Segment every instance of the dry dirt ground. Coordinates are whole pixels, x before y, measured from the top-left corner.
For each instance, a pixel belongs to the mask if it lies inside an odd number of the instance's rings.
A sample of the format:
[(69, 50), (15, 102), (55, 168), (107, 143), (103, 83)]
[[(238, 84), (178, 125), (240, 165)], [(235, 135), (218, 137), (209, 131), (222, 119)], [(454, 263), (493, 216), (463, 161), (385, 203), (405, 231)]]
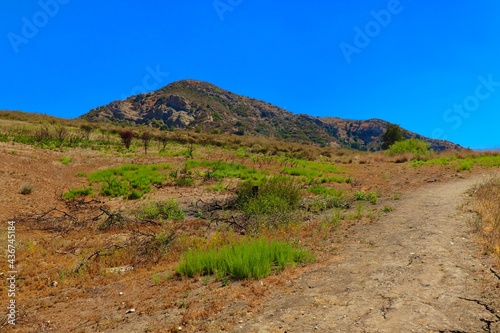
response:
[(305, 274), (294, 281), (294, 287), (285, 292), (274, 294), (264, 304), (261, 315), (247, 319), (232, 331), (237, 332), (350, 332), (354, 333), (397, 332), (500, 332), (500, 298), (498, 294), (499, 276), (494, 273), (487, 258), (481, 257), (474, 242), (467, 216), (458, 211), (467, 191), (483, 177), (476, 177), (426, 186), (406, 196), (401, 200), (392, 214), (370, 225), (352, 229), (353, 235), (338, 259), (329, 262), (324, 268)]
[[(151, 270), (139, 269), (121, 276), (103, 276), (96, 279), (75, 278), (62, 281), (54, 288), (48, 286), (58, 275), (26, 276), (27, 268), (36, 272), (36, 266), (55, 268), (52, 256), (36, 262), (28, 262), (29, 255), (21, 252), (19, 267), (26, 270), (24, 279), (32, 281), (29, 287), (18, 290), (20, 318), (14, 332), (172, 332), (172, 320), (181, 324), (185, 318), (202, 318), (182, 328), (183, 332), (355, 332), (500, 332), (500, 317), (499, 276), (487, 257), (483, 257), (471, 234), (470, 214), (461, 211), (465, 192), (486, 176), (472, 173), (457, 176), (456, 171), (443, 168), (408, 168), (400, 164), (376, 162), (369, 164), (346, 164), (341, 167), (368, 189), (380, 190), (388, 197), (393, 193), (401, 193), (401, 200), (387, 202), (395, 210), (372, 223), (355, 224), (345, 233), (347, 237), (331, 252), (324, 251), (318, 263), (289, 270), (282, 274), (257, 281), (232, 282), (224, 288), (217, 282), (206, 283), (201, 279), (163, 280), (155, 284), (151, 277), (156, 273), (171, 270), (175, 267), (174, 259)], [(38, 214), (58, 206), (61, 191), (85, 185), (85, 180), (75, 174), (127, 163), (156, 163), (165, 159), (116, 157), (92, 151), (53, 152), (20, 145), (0, 144), (0, 238), (3, 247), (7, 220), (20, 215)], [(182, 188), (168, 187), (154, 194), (156, 198), (177, 197), (183, 200), (206, 197), (207, 193), (198, 188)], [(18, 232), (19, 242), (25, 245), (33, 239), (42, 242), (52, 235), (23, 232), (20, 228)], [(25, 182), (33, 185), (33, 194), (23, 196), (18, 191)], [(6, 307), (6, 291), (3, 283), (0, 298), (0, 316)], [(0, 249), (1, 272), (5, 272), (4, 249)], [(62, 166), (61, 156), (70, 156), (74, 162)], [(67, 256), (55, 253), (53, 257), (64, 262)], [(125, 309), (135, 307), (136, 314), (125, 314)], [(133, 204), (114, 200), (111, 205)], [(0, 331), (9, 331), (9, 327), (3, 326)], [(167, 163), (174, 163), (174, 156)]]

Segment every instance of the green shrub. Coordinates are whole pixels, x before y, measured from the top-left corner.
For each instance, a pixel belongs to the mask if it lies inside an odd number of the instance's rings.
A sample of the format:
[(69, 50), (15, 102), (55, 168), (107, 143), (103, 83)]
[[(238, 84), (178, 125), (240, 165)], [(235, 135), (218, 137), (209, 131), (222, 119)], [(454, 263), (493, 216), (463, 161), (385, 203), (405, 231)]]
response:
[(140, 165), (128, 164), (120, 167), (107, 169), (95, 172), (87, 176), (88, 180), (92, 183), (100, 183), (102, 187), (100, 191), (101, 195), (116, 197), (122, 196), (131, 200), (141, 198), (144, 194), (150, 192), (152, 184), (160, 185), (168, 178), (167, 171), (171, 166), (166, 164), (152, 165)]
[(170, 201), (151, 202), (140, 209), (137, 213), (137, 217), (144, 219), (151, 220), (183, 220), (185, 217), (183, 210), (179, 208), (178, 203), (174, 200), (168, 200)]
[(70, 157), (66, 156), (65, 156), (61, 158), (61, 163), (64, 165), (68, 164), (72, 162), (72, 159)]
[(264, 239), (244, 241), (243, 242), (225, 246), (219, 249), (197, 250), (188, 251), (182, 258), (177, 268), (178, 273), (182, 275), (192, 277), (198, 275), (210, 275), (214, 274), (218, 279), (223, 279), (228, 277), (234, 279), (242, 279), (251, 278), (258, 279), (270, 275), (273, 271), (281, 271), (288, 266), (298, 263), (313, 261), (314, 257), (311, 253), (303, 249), (293, 247), (290, 243), (274, 241), (268, 241)]
[(28, 195), (32, 193), (33, 189), (33, 186), (30, 184), (24, 184), (21, 186), (20, 193), (24, 195)]
[(176, 179), (175, 184), (178, 186), (184, 187), (191, 186), (194, 184), (194, 178), (188, 175), (182, 175)]
[(378, 197), (376, 193), (374, 192), (369, 192), (367, 193), (363, 191), (356, 191), (354, 194), (354, 196), (355, 200), (360, 201), (368, 201), (373, 204), (376, 204), (378, 201)]
[(471, 170), (474, 163), (472, 160), (465, 160), (458, 166), (457, 171), (462, 171)]
[(387, 153), (390, 156), (394, 156), (399, 154), (408, 153), (413, 153), (418, 156), (421, 156), (429, 153), (430, 144), (422, 140), (412, 138), (407, 140), (398, 141), (391, 145)]
[(240, 185), (237, 190), (237, 195), (236, 206), (240, 209), (248, 216), (266, 216), (279, 215), (290, 212), (298, 208), (302, 197), (301, 192), (301, 186), (295, 181), (289, 177), (277, 176), (268, 179), (266, 178), (256, 184), (252, 182), (245, 182)]
[(384, 206), (382, 210), (384, 213), (388, 213), (394, 210), (394, 208), (390, 206)]

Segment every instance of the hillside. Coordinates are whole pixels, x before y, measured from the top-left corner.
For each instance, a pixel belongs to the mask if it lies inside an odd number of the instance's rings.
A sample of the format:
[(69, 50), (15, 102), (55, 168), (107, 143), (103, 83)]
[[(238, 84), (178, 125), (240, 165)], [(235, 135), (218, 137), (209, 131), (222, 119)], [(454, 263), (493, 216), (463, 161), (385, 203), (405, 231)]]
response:
[[(295, 114), (266, 102), (232, 93), (209, 83), (193, 80), (182, 80), (170, 84), (156, 91), (133, 96), (121, 101), (115, 101), (107, 105), (96, 108), (81, 117), (88, 120), (132, 124), (146, 124), (165, 129), (186, 129), (209, 132), (259, 135), (304, 142), (308, 142), (335, 147), (350, 147), (355, 149), (376, 151), (380, 149), (381, 136), (389, 122), (380, 119), (360, 120), (351, 120), (336, 118), (321, 118), (303, 114)], [(406, 130), (406, 137), (417, 137), (429, 142), (434, 150), (438, 151), (460, 147), (450, 142), (426, 138)]]

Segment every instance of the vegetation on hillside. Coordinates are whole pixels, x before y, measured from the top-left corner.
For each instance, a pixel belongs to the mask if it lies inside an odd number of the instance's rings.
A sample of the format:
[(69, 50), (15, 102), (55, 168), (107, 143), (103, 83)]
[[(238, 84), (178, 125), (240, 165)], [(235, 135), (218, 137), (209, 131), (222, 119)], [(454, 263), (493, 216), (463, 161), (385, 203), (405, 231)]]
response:
[(500, 178), (496, 177), (489, 180), (478, 186), (478, 188), (474, 190), (474, 201), (473, 206), (478, 215), (475, 223), (476, 229), (480, 236), (486, 253), (493, 254), (500, 261)]
[(385, 132), (382, 135), (382, 143), (381, 148), (385, 150), (388, 149), (397, 142), (403, 140), (404, 138), (402, 129), (397, 125), (395, 124), (389, 124), (386, 128)]
[[(151, 127), (93, 123), (80, 120), (61, 121), (36, 115), (31, 122), (21, 121), (23, 114), (14, 113), (8, 117), (0, 118), (0, 138), (3, 153), (20, 161), (45, 159), (41, 170), (55, 173), (43, 175), (51, 184), (66, 175), (55, 191), (45, 189), (42, 206), (31, 207), (15, 217), (23, 227), (18, 261), (24, 263), (19, 277), (28, 306), (38, 306), (37, 300), (60, 295), (54, 285), (65, 291), (83, 288), (91, 290), (137, 280), (147, 285), (150, 292), (161, 290), (161, 302), (147, 305), (151, 311), (174, 310), (172, 317), (161, 324), (174, 332), (179, 326), (193, 328), (193, 323), (208, 322), (237, 294), (239, 302), (251, 302), (264, 293), (260, 288), (273, 288), (315, 260), (326, 260), (349, 234), (351, 225), (372, 222), (393, 211), (394, 200), (401, 198), (401, 189), (423, 183), (435, 170), (454, 178), (458, 172), (500, 166), (500, 154), (496, 152), (475, 152), (467, 150), (440, 152), (430, 150), (427, 143), (414, 139), (396, 141), (387, 152), (366, 152), (245, 135), (241, 136), (190, 131), (166, 131)], [(31, 202), (43, 191), (43, 185), (33, 177), (16, 185), (14, 196), (28, 195)], [(137, 305), (117, 303), (118, 311), (124, 311)], [(483, 230), (490, 231), (494, 220), (486, 218)], [(498, 197), (497, 193), (488, 190), (482, 197)], [(130, 141), (123, 141), (125, 131)], [(357, 131), (357, 125), (351, 128), (352, 133)]]
[[(336, 118), (323, 118), (302, 114), (295, 114), (266, 102), (235, 94), (209, 83), (193, 80), (182, 80), (170, 84), (156, 91), (130, 97), (122, 101), (116, 101), (92, 110), (81, 117), (93, 121), (104, 121), (127, 125), (142, 124), (165, 130), (183, 129), (208, 133), (231, 133), (239, 136), (246, 135), (261, 136), (326, 146), (350, 148), (360, 150), (379, 151), (384, 140), (386, 147), (400, 138), (396, 135), (402, 131), (398, 126), (379, 119), (361, 120), (351, 120)], [(405, 130), (405, 138), (415, 137), (430, 143), (433, 149), (438, 151), (460, 147), (449, 142), (422, 137)], [(386, 138), (381, 137), (385, 131)], [(393, 134), (395, 128), (399, 131)]]

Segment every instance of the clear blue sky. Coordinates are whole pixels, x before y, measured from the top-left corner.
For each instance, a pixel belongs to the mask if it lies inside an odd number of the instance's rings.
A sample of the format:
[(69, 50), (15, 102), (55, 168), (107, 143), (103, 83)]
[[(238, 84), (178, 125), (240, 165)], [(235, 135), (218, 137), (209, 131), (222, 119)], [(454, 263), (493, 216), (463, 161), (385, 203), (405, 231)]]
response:
[(496, 0), (469, 1), (391, 0), (293, 2), (289, 1), (235, 0), (132, 1), (128, 0), (24, 0), (0, 2), (0, 108), (43, 113), (69, 118), (79, 116), (93, 108), (142, 91), (154, 90), (174, 81), (188, 78), (208, 81), (231, 91), (270, 102), (295, 113), (305, 113), (317, 116), (334, 116), (355, 119), (381, 118), (427, 136), (447, 139), (472, 148), (500, 148), (500, 2)]

